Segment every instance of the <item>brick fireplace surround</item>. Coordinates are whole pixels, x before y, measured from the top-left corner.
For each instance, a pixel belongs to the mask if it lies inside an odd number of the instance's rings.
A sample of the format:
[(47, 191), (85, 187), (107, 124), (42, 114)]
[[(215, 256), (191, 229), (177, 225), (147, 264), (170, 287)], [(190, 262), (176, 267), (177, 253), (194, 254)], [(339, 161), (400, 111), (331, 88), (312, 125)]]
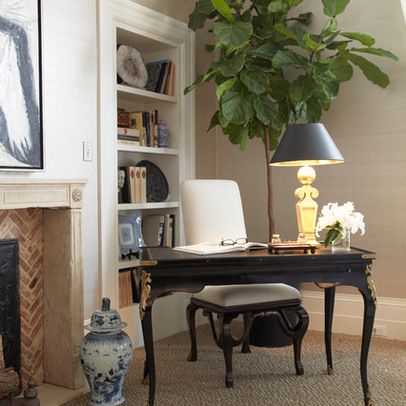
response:
[(72, 389), (82, 388), (85, 383), (78, 356), (79, 348), (83, 335), (83, 282), (81, 228), (81, 213), (85, 180), (0, 179), (0, 239), (15, 238), (19, 239), (20, 257), (21, 368), (21, 378), (24, 384), (31, 374), (39, 385), (44, 382)]

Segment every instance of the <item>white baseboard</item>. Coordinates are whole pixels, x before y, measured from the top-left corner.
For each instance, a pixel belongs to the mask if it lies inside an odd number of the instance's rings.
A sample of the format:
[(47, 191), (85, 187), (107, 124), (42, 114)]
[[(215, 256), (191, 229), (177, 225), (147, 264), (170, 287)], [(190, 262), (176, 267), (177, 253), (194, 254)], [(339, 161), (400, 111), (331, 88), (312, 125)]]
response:
[[(362, 296), (353, 294), (336, 293), (335, 302), (333, 324), (333, 331), (335, 332), (356, 335), (361, 335), (362, 331), (363, 309), (364, 308)], [(382, 297), (378, 297), (378, 301), (374, 327), (384, 326), (386, 330), (386, 338), (402, 340), (406, 341), (406, 299)], [(324, 331), (324, 291), (307, 291), (301, 291), (303, 301), (303, 305), (309, 314), (310, 320), (309, 329), (313, 330)]]
[[(362, 331), (363, 309), (364, 307), (361, 295), (354, 294), (336, 293), (333, 326), (333, 332), (355, 335), (361, 335)], [(375, 327), (384, 326), (386, 331), (386, 338), (406, 341), (406, 299), (382, 297), (378, 297), (378, 303), (375, 320)], [(309, 314), (310, 320), (309, 329), (319, 331), (324, 331), (324, 291), (314, 291), (302, 290), (301, 293), (303, 301), (303, 305)], [(178, 297), (177, 306), (181, 307), (176, 313), (175, 320), (167, 315), (162, 318), (170, 320), (169, 327), (164, 328), (162, 332), (154, 330), (154, 338), (158, 339), (183, 330), (187, 330), (187, 323), (185, 310), (189, 302), (190, 294), (183, 294)], [(138, 331), (137, 339), (131, 335), (135, 347), (143, 346), (140, 323), (138, 323), (134, 331)], [(207, 318), (203, 316), (201, 311), (196, 312), (196, 325), (200, 325), (208, 322)], [(135, 313), (138, 313), (138, 308), (134, 308), (131, 317), (124, 317), (127, 321), (135, 319)], [(169, 303), (161, 303), (162, 308), (161, 311), (167, 307)], [(162, 330), (163, 319), (157, 320)], [(175, 299), (167, 297), (162, 302)], [(89, 324), (90, 320), (84, 320), (84, 325)], [(156, 315), (160, 314), (159, 309)]]

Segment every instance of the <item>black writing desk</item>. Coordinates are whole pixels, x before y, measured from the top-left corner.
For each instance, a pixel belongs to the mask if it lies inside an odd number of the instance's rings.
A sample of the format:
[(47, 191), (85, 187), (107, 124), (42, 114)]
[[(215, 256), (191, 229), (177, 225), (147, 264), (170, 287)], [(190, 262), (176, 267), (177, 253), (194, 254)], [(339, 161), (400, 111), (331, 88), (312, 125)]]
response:
[(332, 254), (329, 249), (319, 249), (313, 254), (269, 254), (266, 250), (203, 256), (183, 253), (166, 248), (142, 248), (139, 271), (140, 275), (140, 309), (146, 355), (144, 379), (149, 378), (149, 405), (153, 406), (155, 395), (155, 370), (151, 313), (154, 300), (164, 294), (171, 292), (198, 292), (208, 285), (222, 285), (256, 283), (283, 283), (296, 284), (304, 282), (313, 282), (325, 290), (325, 339), (328, 373), (332, 375), (333, 369), (331, 346), (331, 336), (335, 291), (336, 285), (347, 285), (357, 287), (364, 300), (364, 314), (360, 364), (361, 380), (365, 405), (372, 405), (367, 378), (367, 360), (374, 320), (376, 304), (376, 293), (371, 271), (372, 261), (375, 257), (373, 253), (359, 249)]

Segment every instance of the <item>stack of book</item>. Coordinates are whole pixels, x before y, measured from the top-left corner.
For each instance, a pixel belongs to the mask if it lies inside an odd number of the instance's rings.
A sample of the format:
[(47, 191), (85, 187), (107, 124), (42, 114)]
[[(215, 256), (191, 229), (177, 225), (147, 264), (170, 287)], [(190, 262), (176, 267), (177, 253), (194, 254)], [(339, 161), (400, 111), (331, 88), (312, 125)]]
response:
[(175, 64), (167, 58), (166, 59), (147, 63), (146, 67), (148, 74), (148, 80), (145, 89), (150, 91), (173, 96), (174, 95), (175, 81)]
[(119, 308), (122, 308), (130, 306), (133, 304), (133, 300), (132, 279), (131, 270), (126, 270), (119, 273)]
[(143, 216), (142, 221), (142, 232), (145, 246), (152, 246), (173, 247), (175, 244), (175, 214), (158, 214), (154, 215), (147, 215)]
[(140, 111), (130, 112), (130, 126), (139, 130), (143, 141), (142, 145), (150, 147), (158, 147), (158, 110), (154, 110), (150, 111)]
[(119, 107), (117, 119), (118, 125), (117, 133), (119, 142), (130, 141), (134, 145), (153, 147), (158, 147), (158, 131), (159, 115), (158, 110), (146, 111), (139, 111), (127, 112)]
[(137, 128), (132, 128), (118, 127), (117, 129), (117, 133), (118, 143), (121, 144), (127, 144), (135, 146), (139, 146), (140, 144), (140, 132)]
[(124, 185), (121, 190), (121, 199), (120, 199), (122, 203), (147, 203), (147, 194), (146, 177), (147, 175), (145, 167), (131, 166), (123, 166), (118, 169), (125, 171)]

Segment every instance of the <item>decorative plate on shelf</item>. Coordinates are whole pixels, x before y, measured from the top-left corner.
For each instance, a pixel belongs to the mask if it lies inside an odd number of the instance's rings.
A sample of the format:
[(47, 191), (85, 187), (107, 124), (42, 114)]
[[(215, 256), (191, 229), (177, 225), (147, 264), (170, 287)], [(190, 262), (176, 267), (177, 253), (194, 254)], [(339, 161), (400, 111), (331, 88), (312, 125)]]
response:
[(142, 160), (135, 165), (141, 167), (145, 167), (147, 175), (147, 201), (152, 202), (161, 202), (166, 200), (169, 193), (169, 189), (167, 180), (165, 176), (158, 166), (152, 162), (147, 160)]

